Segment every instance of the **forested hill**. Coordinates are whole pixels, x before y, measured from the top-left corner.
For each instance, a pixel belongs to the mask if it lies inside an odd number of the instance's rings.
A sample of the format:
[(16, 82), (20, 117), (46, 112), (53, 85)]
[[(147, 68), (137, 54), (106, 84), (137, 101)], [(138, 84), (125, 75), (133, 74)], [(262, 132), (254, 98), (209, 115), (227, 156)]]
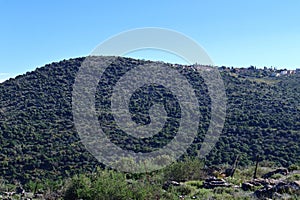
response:
[[(46, 65), (33, 71), (0, 84), (0, 177), (10, 180), (16, 179), (26, 181), (34, 178), (58, 178), (68, 176), (77, 172), (91, 171), (99, 164), (80, 142), (79, 137), (74, 126), (71, 107), (72, 89), (76, 74), (84, 58), (76, 58)], [(216, 146), (206, 158), (207, 165), (213, 165), (231, 163), (237, 155), (241, 155), (241, 165), (249, 165), (256, 156), (260, 155), (263, 159), (285, 166), (300, 162), (300, 78), (299, 74), (276, 77), (271, 77), (272, 70), (249, 68), (240, 71), (224, 67), (219, 69), (224, 81), (228, 102), (227, 116), (222, 136)], [(139, 140), (122, 135), (112, 129), (107, 131), (111, 140), (124, 148), (136, 151), (146, 151), (164, 146), (173, 136), (172, 131), (176, 132), (176, 127), (165, 130), (153, 140)], [(189, 155), (195, 155), (196, 150), (199, 149), (210, 118), (209, 111), (209, 98), (202, 98), (200, 109), (204, 117), (202, 128), (199, 132), (199, 137), (195, 139), (194, 143), (187, 151)], [(142, 64), (155, 62), (118, 57), (112, 66), (121, 70)], [(174, 67), (191, 81), (204, 83), (193, 67), (184, 67), (180, 65), (164, 64)], [(198, 94), (205, 94), (205, 86), (198, 85)], [(102, 95), (101, 90), (105, 89), (106, 85), (99, 85), (98, 99)], [(139, 112), (138, 104), (132, 104), (133, 111)], [(112, 122), (104, 118), (105, 123), (100, 122), (100, 124), (108, 124)], [(161, 88), (155, 85), (155, 89), (159, 92)], [(145, 107), (150, 106), (144, 103)]]

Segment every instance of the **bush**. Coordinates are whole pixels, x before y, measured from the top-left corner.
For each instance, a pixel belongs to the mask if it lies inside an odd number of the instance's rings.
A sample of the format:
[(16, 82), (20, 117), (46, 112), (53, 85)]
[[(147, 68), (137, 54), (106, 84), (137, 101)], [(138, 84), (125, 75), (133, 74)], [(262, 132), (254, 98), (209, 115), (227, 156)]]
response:
[(275, 174), (273, 175), (269, 178), (276, 179), (280, 179), (284, 177), (282, 174)]
[(202, 160), (192, 158), (188, 158), (184, 160), (174, 163), (166, 168), (164, 170), (164, 176), (165, 180), (185, 181), (190, 180), (198, 180), (202, 179), (206, 177), (206, 172), (203, 170), (204, 164)]
[(190, 194), (190, 193), (194, 191), (194, 190), (191, 186), (185, 185), (182, 185), (178, 186), (174, 186), (169, 189), (170, 192), (176, 194), (177, 196), (181, 195), (185, 196)]
[(67, 184), (67, 187), (64, 193), (64, 197), (62, 197), (66, 200), (75, 200), (81, 198), (90, 199), (91, 197), (90, 195), (91, 191), (90, 192), (88, 188), (89, 188), (91, 184), (91, 180), (87, 177), (84, 175), (74, 176)]
[(290, 165), (288, 168), (288, 169), (290, 172), (293, 171), (300, 170), (300, 166), (293, 164), (294, 165)]
[(300, 174), (294, 174), (290, 176), (286, 179), (290, 182), (297, 181), (300, 181)]
[(96, 200), (119, 199), (155, 199), (160, 198), (172, 199), (169, 197), (165, 194), (164, 195), (160, 185), (155, 185), (143, 180), (127, 180), (125, 174), (120, 172), (116, 172), (111, 170), (105, 170), (103, 171), (98, 171), (98, 173), (94, 175), (81, 175), (73, 177), (70, 181), (64, 194), (64, 200), (74, 200), (78, 199), (91, 200), (98, 199)]

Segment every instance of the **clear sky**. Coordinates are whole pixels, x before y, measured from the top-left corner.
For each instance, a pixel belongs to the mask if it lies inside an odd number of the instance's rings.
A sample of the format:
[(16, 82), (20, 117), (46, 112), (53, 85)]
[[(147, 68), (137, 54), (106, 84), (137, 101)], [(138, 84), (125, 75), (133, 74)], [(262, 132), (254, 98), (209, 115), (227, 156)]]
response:
[[(99, 43), (112, 36), (126, 30), (144, 27), (158, 27), (176, 30), (196, 40), (208, 53), (216, 65), (221, 65), (241, 67), (247, 67), (251, 65), (259, 67), (268, 66), (293, 69), (300, 67), (300, 0), (253, 0), (249, 1), (235, 0), (153, 0), (149, 1), (137, 0), (120, 1), (112, 0), (107, 1), (61, 0), (42, 1), (25, 0), (0, 0), (0, 80), (27, 72), (54, 61), (88, 55)], [(138, 57), (143, 57), (143, 53), (139, 53)]]

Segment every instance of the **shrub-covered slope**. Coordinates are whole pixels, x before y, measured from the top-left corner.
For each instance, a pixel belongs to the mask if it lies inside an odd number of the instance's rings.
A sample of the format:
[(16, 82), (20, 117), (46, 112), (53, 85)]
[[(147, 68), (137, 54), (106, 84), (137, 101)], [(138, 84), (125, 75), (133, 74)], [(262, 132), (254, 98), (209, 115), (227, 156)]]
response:
[[(92, 171), (99, 164), (81, 143), (73, 122), (71, 106), (72, 94), (72, 88), (76, 74), (84, 58), (77, 58), (53, 63), (0, 84), (0, 171), (3, 178), (11, 180), (16, 179), (24, 181), (34, 178), (57, 178), (75, 173), (79, 171)], [(228, 102), (227, 116), (222, 136), (216, 146), (206, 158), (206, 163), (212, 165), (232, 162), (237, 155), (241, 155), (241, 164), (248, 165), (257, 154), (267, 160), (273, 161), (286, 166), (300, 161), (300, 76), (296, 75), (275, 78), (240, 76), (234, 72), (225, 70), (221, 72), (225, 85)], [(143, 152), (149, 151), (163, 146), (175, 136), (178, 125), (176, 112), (169, 106), (171, 119), (167, 128), (150, 140), (140, 140), (126, 136), (113, 127), (109, 115), (99, 116), (99, 124), (105, 127), (106, 132), (112, 141), (126, 149)], [(209, 111), (210, 100), (206, 97), (207, 91), (202, 79), (197, 74), (192, 67), (184, 69), (178, 64), (177, 69), (194, 84), (200, 105), (200, 110), (203, 115), (202, 124), (199, 130), (199, 137), (195, 139), (194, 144), (186, 151), (191, 155), (196, 155), (196, 150), (200, 148), (210, 118)], [(145, 87), (136, 93), (136, 97), (131, 105), (132, 113), (140, 123), (148, 124), (147, 110), (152, 104), (139, 99), (139, 95), (146, 91), (155, 91), (149, 101), (161, 101), (156, 95), (166, 94), (178, 109), (176, 99), (165, 89), (157, 85), (149, 87)], [(136, 60), (127, 58), (117, 58), (111, 67), (122, 72), (141, 64), (153, 63), (149, 61)], [(106, 100), (104, 91), (111, 86), (99, 83), (97, 99)], [(162, 104), (167, 103), (162, 100)]]

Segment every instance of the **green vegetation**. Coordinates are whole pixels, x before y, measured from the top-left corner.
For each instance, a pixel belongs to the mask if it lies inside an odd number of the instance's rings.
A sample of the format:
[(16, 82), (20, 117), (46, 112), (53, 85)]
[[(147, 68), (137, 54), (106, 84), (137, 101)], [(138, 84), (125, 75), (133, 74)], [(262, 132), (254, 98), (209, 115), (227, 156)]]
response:
[[(72, 94), (72, 88), (76, 74), (84, 58), (77, 58), (53, 63), (0, 84), (0, 164), (1, 178), (11, 183), (17, 180), (24, 184), (30, 182), (43, 183), (45, 179), (57, 181), (72, 177), (76, 174), (92, 173), (99, 167), (104, 168), (84, 147), (81, 143), (73, 122), (71, 106)], [(228, 102), (226, 122), (220, 140), (205, 160), (205, 165), (210, 166), (231, 164), (236, 156), (240, 155), (240, 166), (247, 166), (252, 165), (256, 155), (260, 155), (265, 161), (272, 162), (277, 166), (283, 166), (287, 167), (293, 164), (297, 165), (300, 161), (300, 108), (299, 103), (300, 99), (299, 74), (281, 77), (269, 77), (270, 71), (251, 68), (245, 71), (246, 74), (240, 74), (234, 69), (220, 71), (225, 85)], [(145, 124), (149, 123), (148, 110), (153, 103), (157, 101), (165, 106), (169, 117), (169, 121), (162, 131), (150, 139), (138, 139), (127, 135), (116, 128), (109, 113), (99, 113), (100, 125), (105, 128), (106, 133), (111, 140), (123, 148), (137, 152), (148, 152), (164, 146), (174, 137), (178, 128), (178, 104), (175, 97), (166, 89), (156, 84), (148, 87), (144, 87), (135, 93), (130, 104), (130, 111), (137, 122)], [(202, 78), (194, 71), (192, 67), (184, 69), (179, 65), (164, 64), (167, 66), (174, 67), (190, 81), (195, 89), (200, 105), (199, 109), (203, 115), (199, 127), (198, 136), (181, 160), (186, 156), (196, 156), (201, 145), (210, 120), (210, 99), (207, 95), (207, 90)], [(105, 77), (120, 76), (130, 69), (136, 66), (155, 62), (130, 59), (119, 57), (105, 73)], [(100, 81), (96, 96), (96, 107), (98, 111), (107, 108), (108, 104), (105, 104), (112, 86)], [(182, 174), (183, 181), (202, 178), (202, 173), (196, 174), (192, 177), (186, 172), (190, 164), (185, 166), (177, 166), (170, 169)], [(143, 101), (139, 98), (149, 90), (155, 91), (149, 97), (149, 101)], [(87, 177), (82, 180), (98, 182)], [(159, 95), (168, 97), (160, 100)], [(177, 179), (178, 174), (171, 173)], [(123, 193), (127, 193), (125, 185)]]
[[(262, 185), (255, 187), (248, 191), (243, 190), (241, 185), (247, 181), (251, 181), (254, 169), (250, 168), (238, 169), (233, 177), (225, 177), (223, 180), (229, 183), (229, 187), (204, 188), (204, 181), (208, 177), (212, 176), (200, 160), (185, 158), (185, 161), (175, 162), (170, 166), (159, 171), (135, 175), (111, 170), (98, 168), (92, 173), (81, 173), (59, 181), (39, 183), (29, 182), (24, 187), (27, 192), (22, 196), (32, 198), (33, 200), (42, 199), (53, 199), (76, 200), (82, 199), (87, 200), (96, 200), (119, 199), (150, 200), (155, 199), (176, 200), (181, 198), (188, 199), (215, 199), (219, 200), (228, 199), (257, 199), (255, 195), (255, 191), (262, 189)], [(293, 191), (289, 189), (285, 192), (280, 192), (281, 195), (285, 194), (285, 199), (298, 199), (300, 196), (300, 185), (297, 190)], [(0, 189), (0, 198), (3, 198), (2, 194), (6, 191), (15, 191), (16, 185), (2, 183)], [(291, 174), (281, 177), (281, 182), (291, 183), (299, 179), (299, 174)], [(259, 174), (272, 171), (273, 168), (263, 167)], [(179, 170), (179, 175), (177, 169), (183, 166), (189, 166), (184, 173)], [(11, 199), (20, 199), (20, 195), (14, 194)], [(190, 178), (186, 179), (188, 173)], [(269, 180), (277, 181), (274, 178)]]
[(145, 180), (132, 180), (129, 183), (125, 174), (117, 172), (104, 170), (105, 171), (99, 171), (95, 174), (89, 175), (82, 175), (73, 177), (66, 185), (66, 190), (63, 196), (65, 200), (84, 199), (88, 200), (101, 199), (105, 200), (108, 199), (154, 199), (165, 196), (165, 200), (169, 198), (169, 195), (165, 195), (162, 190), (158, 185), (151, 184)]

